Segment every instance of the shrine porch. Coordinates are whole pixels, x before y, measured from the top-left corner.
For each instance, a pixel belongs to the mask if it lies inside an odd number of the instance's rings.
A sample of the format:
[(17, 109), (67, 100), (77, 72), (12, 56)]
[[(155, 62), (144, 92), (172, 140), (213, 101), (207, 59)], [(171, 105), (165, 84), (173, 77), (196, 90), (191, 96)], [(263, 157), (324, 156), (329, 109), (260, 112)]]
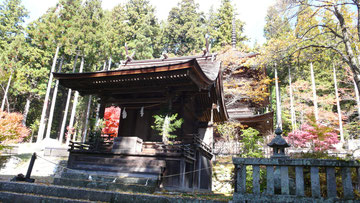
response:
[(211, 161), (212, 155), (209, 146), (201, 142), (195, 135), (193, 140), (170, 145), (166, 145), (160, 142), (141, 142), (138, 137), (121, 138), (126, 144), (121, 146), (115, 141), (110, 140), (94, 143), (87, 143), (71, 142), (69, 151), (68, 168), (78, 171), (85, 174), (93, 174), (103, 176), (123, 178), (135, 178), (149, 180), (156, 183), (157, 189), (163, 188), (167, 190), (182, 191), (207, 191), (211, 190)]

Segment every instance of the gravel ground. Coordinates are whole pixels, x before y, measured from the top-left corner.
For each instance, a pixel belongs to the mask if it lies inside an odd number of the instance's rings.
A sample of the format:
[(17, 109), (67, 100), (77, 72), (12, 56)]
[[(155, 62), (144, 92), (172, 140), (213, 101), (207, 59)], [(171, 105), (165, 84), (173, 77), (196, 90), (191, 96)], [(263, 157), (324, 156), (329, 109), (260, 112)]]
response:
[[(67, 158), (69, 157), (56, 157), (44, 156), (44, 143), (39, 144), (33, 143), (27, 143), (23, 144), (19, 144), (19, 154), (7, 155), (0, 155), (1, 156), (6, 158), (1, 160), (6, 163), (0, 164), (0, 180), (9, 180), (16, 175), (21, 173), (26, 175), (31, 158), (32, 155), (35, 151), (38, 156), (35, 161), (33, 169), (31, 175), (32, 179), (36, 177), (38, 182), (43, 179), (45, 183), (52, 180), (54, 176), (59, 175), (63, 168), (60, 166), (66, 166)], [(46, 146), (51, 146), (50, 144)]]

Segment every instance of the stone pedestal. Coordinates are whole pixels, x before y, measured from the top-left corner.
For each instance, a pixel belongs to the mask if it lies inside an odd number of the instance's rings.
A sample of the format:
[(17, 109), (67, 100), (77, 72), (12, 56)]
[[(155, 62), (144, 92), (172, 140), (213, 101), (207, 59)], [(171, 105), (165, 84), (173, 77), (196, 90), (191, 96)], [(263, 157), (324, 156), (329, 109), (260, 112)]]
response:
[(142, 148), (143, 140), (137, 137), (115, 137), (114, 140), (112, 151), (114, 153), (137, 153), (141, 152)]

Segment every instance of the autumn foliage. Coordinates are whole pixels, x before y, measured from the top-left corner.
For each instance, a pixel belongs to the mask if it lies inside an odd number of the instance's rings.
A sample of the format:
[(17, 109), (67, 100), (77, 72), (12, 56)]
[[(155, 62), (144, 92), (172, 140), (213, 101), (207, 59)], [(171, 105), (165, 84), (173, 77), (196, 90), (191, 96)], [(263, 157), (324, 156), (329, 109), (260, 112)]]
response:
[(272, 81), (268, 76), (266, 76), (264, 67), (260, 66), (258, 60), (256, 60), (258, 54), (251, 54), (235, 50), (229, 46), (224, 48), (220, 52), (217, 58), (222, 61), (223, 72), (225, 101), (228, 107), (235, 106), (240, 102), (243, 103), (251, 103), (253, 106), (262, 107), (268, 104), (268, 100), (269, 94), (268, 87)]
[(102, 129), (102, 133), (107, 134), (108, 134), (113, 137), (117, 137), (118, 135), (118, 131), (120, 115), (120, 109), (121, 108), (112, 106), (105, 109), (104, 117), (105, 125), (106, 126)]
[(31, 131), (22, 124), (23, 119), (23, 115), (19, 113), (13, 112), (15, 113), (9, 113), (2, 111), (0, 111), (0, 149), (9, 144), (21, 142), (24, 138), (28, 136), (30, 132)]
[(304, 124), (301, 126), (301, 130), (296, 130), (290, 133), (289, 133), (287, 138), (289, 143), (291, 143), (294, 147), (305, 148), (309, 148), (314, 151), (324, 151), (330, 149), (334, 149), (333, 145), (338, 143), (339, 142), (338, 135), (332, 128), (321, 124), (317, 124), (313, 122), (308, 123), (310, 124)]

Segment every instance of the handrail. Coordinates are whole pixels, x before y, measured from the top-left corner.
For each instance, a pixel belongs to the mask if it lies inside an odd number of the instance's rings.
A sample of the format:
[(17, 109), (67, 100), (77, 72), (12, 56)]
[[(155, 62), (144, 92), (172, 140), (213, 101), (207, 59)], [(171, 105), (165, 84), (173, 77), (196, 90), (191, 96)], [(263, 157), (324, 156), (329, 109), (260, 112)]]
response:
[(212, 150), (210, 146), (204, 142), (199, 138), (198, 134), (193, 134), (193, 143), (197, 145), (206, 152), (212, 155)]

